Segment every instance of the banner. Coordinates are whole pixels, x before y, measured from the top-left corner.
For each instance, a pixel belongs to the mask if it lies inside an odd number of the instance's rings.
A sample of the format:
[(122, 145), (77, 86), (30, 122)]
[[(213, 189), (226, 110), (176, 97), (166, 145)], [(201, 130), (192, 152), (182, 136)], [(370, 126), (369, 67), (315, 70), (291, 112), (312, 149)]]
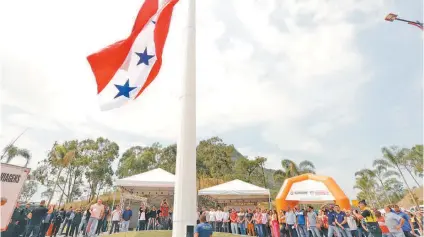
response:
[(314, 202), (336, 200), (332, 194), (329, 190), (324, 183), (318, 181), (312, 180), (303, 180), (305, 181), (298, 182), (293, 184), (285, 200), (304, 201), (309, 201)]
[(1, 230), (5, 230), (10, 222), (11, 218), (20, 194), (22, 188), (28, 176), (31, 169), (2, 163), (1, 166), (1, 199), (0, 214), (1, 212), (0, 226)]

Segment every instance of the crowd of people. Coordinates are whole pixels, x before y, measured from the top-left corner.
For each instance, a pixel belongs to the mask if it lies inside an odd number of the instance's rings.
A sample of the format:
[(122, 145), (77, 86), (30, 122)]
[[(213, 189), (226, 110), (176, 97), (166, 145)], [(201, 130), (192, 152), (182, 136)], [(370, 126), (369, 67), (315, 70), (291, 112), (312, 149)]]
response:
[[(33, 237), (58, 236), (75, 237), (79, 236), (90, 237), (98, 236), (102, 233), (110, 233), (125, 232), (129, 231), (130, 222), (133, 216), (133, 212), (129, 206), (125, 207), (123, 211), (118, 204), (112, 210), (99, 199), (95, 204), (89, 206), (85, 209), (71, 207), (66, 210), (63, 208), (59, 209), (55, 209), (54, 205), (46, 207), (44, 199), (38, 206), (34, 208), (27, 204), (22, 208), (17, 204), (8, 227), (6, 231), (1, 233), (1, 236), (8, 237)], [(142, 203), (139, 208), (137, 215), (137, 231), (150, 230), (167, 230), (172, 229), (172, 212), (166, 199), (164, 199), (157, 210), (155, 206), (148, 207)]]
[(317, 210), (310, 206), (305, 209), (301, 209), (297, 206), (286, 210), (277, 211), (258, 208), (245, 210), (241, 208), (237, 211), (234, 209), (220, 208), (207, 210), (203, 207), (198, 213), (198, 223), (200, 223), (196, 229), (199, 237), (209, 237), (211, 232), (226, 232), (238, 235), (243, 235), (265, 237), (414, 237), (423, 236), (423, 212), (419, 211), (414, 214), (406, 211), (402, 211), (398, 205), (386, 206), (384, 211), (373, 210), (368, 207), (365, 201), (359, 202), (359, 209), (343, 210), (337, 205), (326, 205)]
[[(381, 211), (369, 208), (364, 200), (359, 203), (359, 209), (343, 210), (337, 205), (326, 205), (317, 210), (310, 206), (305, 209), (297, 207), (279, 211), (257, 208), (249, 209), (219, 208), (206, 210), (205, 206), (198, 211), (198, 224), (195, 230), (197, 237), (210, 237), (213, 232), (225, 232), (237, 235), (243, 235), (265, 237), (414, 237), (423, 236), (423, 210), (413, 213), (402, 211), (397, 205), (387, 206)], [(90, 237), (97, 236), (102, 233), (128, 232), (133, 213), (129, 205), (122, 210), (118, 204), (112, 210), (99, 199), (96, 203), (84, 209), (79, 208), (55, 209), (53, 205), (46, 207), (45, 201), (41, 201), (38, 207), (32, 208), (28, 204), (22, 209), (18, 204), (6, 232), (2, 232), (2, 236), (9, 237), (27, 237), (62, 236), (83, 236)], [(136, 213), (137, 224), (136, 231), (155, 230), (172, 230), (172, 210), (165, 198), (157, 209), (154, 205), (150, 207), (142, 203)]]

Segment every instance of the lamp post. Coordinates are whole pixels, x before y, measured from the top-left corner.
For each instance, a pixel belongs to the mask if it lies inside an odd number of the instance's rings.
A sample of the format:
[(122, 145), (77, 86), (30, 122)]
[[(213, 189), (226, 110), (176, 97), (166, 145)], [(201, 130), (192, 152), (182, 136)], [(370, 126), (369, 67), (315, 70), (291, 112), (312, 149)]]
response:
[(424, 30), (423, 23), (422, 23), (418, 21), (412, 21), (399, 18), (398, 19), (398, 15), (393, 13), (389, 13), (385, 18), (386, 21), (392, 22), (396, 20), (396, 21), (400, 21), (405, 22), (411, 25), (413, 25), (421, 29), (422, 30)]

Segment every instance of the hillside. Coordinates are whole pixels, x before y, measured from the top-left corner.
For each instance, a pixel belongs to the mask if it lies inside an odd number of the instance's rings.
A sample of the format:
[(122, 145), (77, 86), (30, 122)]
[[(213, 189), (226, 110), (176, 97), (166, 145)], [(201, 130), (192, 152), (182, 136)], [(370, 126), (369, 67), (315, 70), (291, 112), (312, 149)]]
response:
[[(408, 192), (406, 192), (405, 196), (397, 203), (399, 206), (404, 208), (407, 209), (414, 206), (413, 202)], [(422, 186), (418, 188), (415, 188), (413, 191), (414, 196), (418, 198), (418, 203), (421, 204), (423, 203), (423, 193), (424, 191)]]
[[(266, 179), (267, 187), (265, 188), (269, 188), (271, 190), (271, 194), (273, 199), (279, 190), (282, 184), (280, 183), (275, 183), (273, 176), (273, 175), (276, 170), (272, 169), (264, 168), (264, 171)], [(232, 160), (235, 161), (240, 158), (245, 157), (244, 155), (240, 153), (237, 149), (234, 149), (234, 151), (231, 157)], [(262, 185), (264, 184), (260, 185), (258, 186), (264, 186)]]

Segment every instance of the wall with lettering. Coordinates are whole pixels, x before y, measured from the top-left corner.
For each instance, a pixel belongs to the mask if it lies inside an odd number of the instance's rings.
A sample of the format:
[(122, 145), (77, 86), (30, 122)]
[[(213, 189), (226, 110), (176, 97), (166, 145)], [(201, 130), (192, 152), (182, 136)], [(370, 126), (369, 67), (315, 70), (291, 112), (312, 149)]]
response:
[(2, 231), (6, 228), (9, 223), (17, 201), (22, 188), (25, 181), (29, 173), (30, 169), (25, 168), (21, 167), (2, 163), (1, 166), (1, 177), (0, 175), (1, 183), (1, 202), (0, 211), (1, 215), (0, 224)]

